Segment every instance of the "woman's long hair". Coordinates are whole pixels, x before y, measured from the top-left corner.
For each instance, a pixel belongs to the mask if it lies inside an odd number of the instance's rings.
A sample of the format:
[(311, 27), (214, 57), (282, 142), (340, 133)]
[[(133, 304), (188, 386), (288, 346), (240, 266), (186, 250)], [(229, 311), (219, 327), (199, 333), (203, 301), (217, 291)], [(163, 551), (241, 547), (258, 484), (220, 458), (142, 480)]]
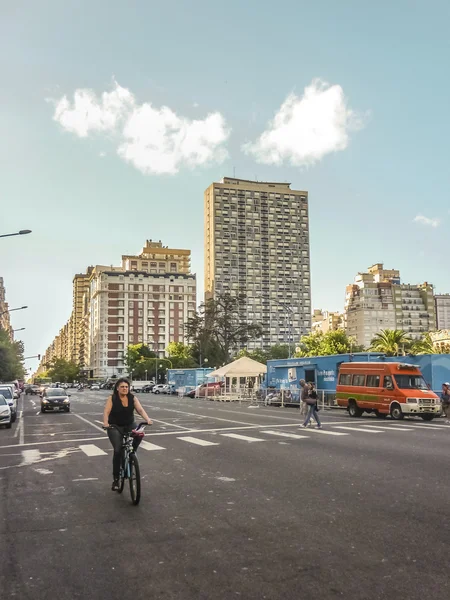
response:
[(127, 383), (129, 387), (129, 391), (127, 395), (128, 399), (133, 398), (134, 398), (134, 395), (130, 392), (131, 385), (129, 380), (125, 378), (119, 378), (116, 382), (113, 389), (112, 397), (112, 401), (119, 401), (120, 399), (119, 395), (118, 388), (121, 383)]

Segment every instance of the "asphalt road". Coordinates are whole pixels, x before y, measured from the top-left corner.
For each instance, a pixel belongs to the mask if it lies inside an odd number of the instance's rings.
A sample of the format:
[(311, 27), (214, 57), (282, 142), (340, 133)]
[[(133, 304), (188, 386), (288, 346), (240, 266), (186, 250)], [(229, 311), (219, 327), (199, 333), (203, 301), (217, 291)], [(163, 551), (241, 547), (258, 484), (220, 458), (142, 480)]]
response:
[(21, 416), (11, 430), (0, 429), (0, 595), (1, 599), (42, 600), (55, 597), (59, 600), (173, 599), (188, 600), (271, 599), (346, 599), (447, 600), (450, 596), (449, 558), (450, 554), (450, 483), (449, 468), (450, 429), (441, 419), (430, 424), (414, 419), (395, 422), (369, 417), (355, 420), (337, 411), (321, 411), (324, 430), (300, 429), (298, 408), (260, 407), (141, 394), (139, 398), (154, 421), (139, 451), (143, 484), (141, 505), (133, 507), (127, 488), (122, 495), (111, 492), (111, 448), (101, 425), (106, 392), (72, 392), (72, 413), (40, 414), (38, 397), (20, 399)]

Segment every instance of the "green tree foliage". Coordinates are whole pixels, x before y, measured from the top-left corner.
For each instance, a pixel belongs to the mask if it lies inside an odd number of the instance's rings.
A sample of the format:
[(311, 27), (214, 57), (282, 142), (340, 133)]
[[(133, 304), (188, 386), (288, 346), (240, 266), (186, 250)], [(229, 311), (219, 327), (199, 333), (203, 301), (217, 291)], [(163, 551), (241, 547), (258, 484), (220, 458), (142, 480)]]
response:
[(71, 383), (74, 381), (79, 379), (80, 371), (79, 366), (75, 363), (62, 358), (55, 358), (45, 365), (48, 377), (51, 377), (53, 382), (65, 382)]
[(173, 368), (192, 368), (196, 366), (196, 363), (192, 355), (192, 346), (186, 345), (181, 342), (171, 342), (166, 349), (166, 353), (171, 362), (172, 362)]
[(269, 360), (274, 360), (287, 359), (289, 356), (289, 349), (288, 345), (280, 344), (276, 344), (267, 349), (257, 349), (250, 351), (246, 349), (242, 349), (236, 354), (235, 358), (240, 358), (245, 356), (264, 364)]
[(11, 342), (6, 331), (0, 328), (0, 381), (10, 381), (16, 379), (23, 379), (25, 374), (23, 363), (23, 353), (24, 349), (21, 341)]
[(428, 332), (423, 335), (421, 340), (416, 341), (411, 345), (410, 352), (412, 354), (418, 355), (429, 354), (445, 354), (450, 353), (450, 344), (435, 345), (431, 336)]
[(145, 360), (151, 358), (156, 358), (156, 354), (145, 344), (141, 343), (142, 344), (128, 345), (124, 358), (124, 363), (127, 368), (129, 374), (136, 378), (136, 373), (138, 372), (144, 374), (145, 370), (150, 370), (152, 363), (155, 371), (155, 361)]
[(295, 354), (296, 357), (318, 356), (322, 356), (338, 354), (344, 354), (363, 351), (362, 347), (356, 345), (351, 337), (347, 336), (346, 332), (342, 328), (325, 333), (318, 331), (302, 337), (299, 344), (300, 351)]
[(259, 338), (263, 332), (260, 324), (251, 324), (244, 322), (242, 316), (246, 300), (244, 295), (233, 296), (228, 293), (218, 295), (215, 299), (208, 299), (200, 308), (196, 315), (188, 320), (185, 325), (186, 334), (193, 346), (193, 355), (197, 363), (201, 364), (206, 356), (210, 365), (218, 366), (229, 361), (232, 352), (245, 345), (251, 340)]
[(376, 334), (372, 341), (370, 350), (383, 353), (389, 356), (398, 356), (403, 355), (411, 349), (412, 342), (405, 331), (401, 330), (395, 330), (385, 329)]

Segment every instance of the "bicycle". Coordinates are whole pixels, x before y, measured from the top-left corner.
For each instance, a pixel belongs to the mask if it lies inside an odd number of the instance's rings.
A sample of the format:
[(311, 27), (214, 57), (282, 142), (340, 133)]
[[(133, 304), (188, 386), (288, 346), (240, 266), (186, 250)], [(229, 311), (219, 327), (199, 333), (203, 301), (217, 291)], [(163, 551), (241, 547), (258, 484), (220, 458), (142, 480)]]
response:
[[(129, 479), (130, 494), (133, 505), (139, 505), (141, 494), (141, 485), (139, 463), (136, 454), (133, 449), (133, 438), (138, 436), (143, 438), (145, 426), (148, 424), (145, 421), (138, 424), (136, 428), (131, 431), (125, 431), (123, 434), (121, 467), (120, 468), (118, 493), (122, 494), (125, 484), (125, 480)], [(110, 425), (109, 428), (117, 428), (121, 433), (123, 429), (115, 425)], [(108, 428), (103, 427), (106, 431)]]

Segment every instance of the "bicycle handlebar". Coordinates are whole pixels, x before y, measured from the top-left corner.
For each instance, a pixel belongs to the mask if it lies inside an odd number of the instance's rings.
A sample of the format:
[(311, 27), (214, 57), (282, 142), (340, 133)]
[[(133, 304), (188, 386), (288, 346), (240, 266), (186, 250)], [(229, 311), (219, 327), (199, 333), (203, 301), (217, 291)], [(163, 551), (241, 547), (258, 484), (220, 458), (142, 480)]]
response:
[[(145, 428), (145, 427), (149, 425), (146, 421), (143, 421), (139, 423), (132, 431), (138, 431)], [(113, 424), (111, 424), (107, 426), (109, 427), (102, 426), (102, 429), (107, 430), (113, 428), (119, 429), (119, 431), (121, 427), (117, 425)]]

